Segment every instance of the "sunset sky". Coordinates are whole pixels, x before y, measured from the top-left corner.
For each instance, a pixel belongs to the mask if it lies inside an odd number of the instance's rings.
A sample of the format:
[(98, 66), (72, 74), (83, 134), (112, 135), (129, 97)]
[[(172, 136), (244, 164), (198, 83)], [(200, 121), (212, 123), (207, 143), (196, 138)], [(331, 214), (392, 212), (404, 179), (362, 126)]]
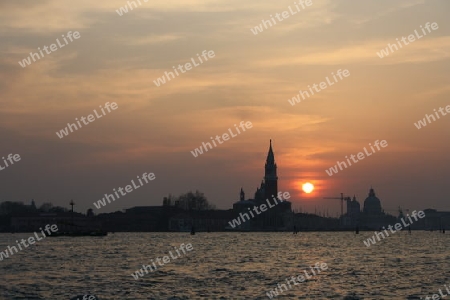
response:
[[(339, 201), (321, 199), (325, 197), (338, 197), (341, 192), (356, 197), (362, 205), (372, 184), (385, 210), (434, 208), (449, 211), (450, 145), (450, 116), (443, 117), (419, 130), (413, 124), (435, 110), (450, 104), (450, 0), (363, 1), (341, 0), (313, 0), (312, 5), (256, 35), (250, 30), (265, 20), (294, 6), (294, 0), (266, 1), (219, 0), (149, 1), (121, 16), (115, 11), (128, 3), (124, 0), (92, 1), (43, 0), (37, 1), (8, 0), (0, 2), (0, 157), (18, 153), (22, 160), (0, 171), (0, 201), (48, 202), (67, 207), (70, 199), (74, 199), (77, 211), (84, 212), (114, 188), (123, 187), (144, 172), (153, 172), (157, 179), (94, 213), (109, 212), (142, 205), (160, 205), (164, 196), (199, 189), (220, 209), (229, 209), (238, 198), (242, 186), (250, 199), (264, 176), (264, 163), (271, 138), (278, 168), (279, 190), (291, 192), (293, 207), (312, 212), (316, 208), (334, 215), (340, 210)], [(107, 102), (117, 102), (118, 109), (61, 139), (55, 134), (77, 118), (87, 116)], [(190, 152), (213, 136), (221, 135), (242, 121), (251, 121), (254, 127), (195, 158)], [(177, 65), (189, 62), (204, 50), (214, 50), (215, 57), (159, 87), (152, 82)], [(387, 140), (387, 147), (330, 177), (324, 172), (349, 155), (358, 153), (376, 140)], [(293, 106), (287, 101), (309, 85), (318, 84), (340, 69), (350, 71), (349, 77)], [(69, 31), (79, 31), (81, 38), (23, 68), (18, 63), (40, 47), (49, 46)], [(439, 24), (439, 28), (384, 58), (377, 57), (377, 52), (404, 36), (412, 34), (427, 22)], [(316, 186), (309, 196), (301, 191), (301, 185), (308, 181)]]

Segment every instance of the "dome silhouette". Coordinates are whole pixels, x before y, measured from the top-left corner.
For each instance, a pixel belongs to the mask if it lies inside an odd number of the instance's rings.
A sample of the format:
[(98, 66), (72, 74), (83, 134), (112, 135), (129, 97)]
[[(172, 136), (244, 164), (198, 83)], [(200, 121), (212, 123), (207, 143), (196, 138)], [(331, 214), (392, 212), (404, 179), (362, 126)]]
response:
[(368, 196), (365, 200), (364, 203), (364, 213), (372, 215), (379, 214), (383, 213), (382, 212), (381, 203), (379, 199), (377, 198), (373, 188), (371, 188)]

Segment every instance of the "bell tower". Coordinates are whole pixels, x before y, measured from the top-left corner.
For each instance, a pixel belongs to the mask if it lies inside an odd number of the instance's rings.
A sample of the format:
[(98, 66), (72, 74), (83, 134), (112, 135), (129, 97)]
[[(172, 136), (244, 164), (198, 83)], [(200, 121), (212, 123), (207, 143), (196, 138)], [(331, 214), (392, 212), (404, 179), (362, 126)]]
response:
[(272, 196), (276, 197), (276, 196), (278, 192), (277, 183), (278, 179), (277, 174), (277, 166), (275, 162), (274, 155), (272, 148), (272, 144), (270, 139), (270, 145), (265, 165), (265, 175), (264, 179), (265, 185), (265, 198), (268, 199), (272, 199)]

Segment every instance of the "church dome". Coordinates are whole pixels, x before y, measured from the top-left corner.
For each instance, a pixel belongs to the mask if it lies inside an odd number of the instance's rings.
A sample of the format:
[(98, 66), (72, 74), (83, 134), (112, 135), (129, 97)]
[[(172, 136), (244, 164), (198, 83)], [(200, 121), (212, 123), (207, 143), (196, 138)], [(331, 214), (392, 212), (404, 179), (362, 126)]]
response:
[(381, 203), (379, 199), (376, 196), (373, 188), (371, 188), (368, 197), (365, 199), (364, 204), (364, 213), (371, 214), (381, 214), (382, 212)]

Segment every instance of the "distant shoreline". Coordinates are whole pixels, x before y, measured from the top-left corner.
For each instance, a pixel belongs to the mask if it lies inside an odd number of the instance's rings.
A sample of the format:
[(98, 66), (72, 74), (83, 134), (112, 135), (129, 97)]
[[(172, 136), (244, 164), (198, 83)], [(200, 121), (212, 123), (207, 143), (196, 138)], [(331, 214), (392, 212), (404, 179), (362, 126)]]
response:
[[(220, 231), (196, 231), (196, 233), (219, 233), (217, 232), (226, 233), (264, 233), (271, 232), (288, 233), (292, 233), (294, 230), (222, 230)], [(298, 233), (307, 232), (355, 232), (355, 229), (322, 229), (324, 230), (318, 229), (304, 229), (302, 230), (298, 230)], [(191, 232), (183, 231), (114, 231), (113, 233), (183, 233), (188, 234)], [(34, 231), (18, 231), (14, 232), (4, 231), (0, 231), (0, 234), (6, 234), (27, 233), (31, 233)], [(425, 232), (433, 231), (440, 232), (439, 229), (435, 230), (411, 229), (411, 231), (427, 231)], [(378, 230), (370, 229), (361, 229), (360, 227), (359, 232), (373, 232)], [(401, 230), (406, 232), (409, 230)]]

